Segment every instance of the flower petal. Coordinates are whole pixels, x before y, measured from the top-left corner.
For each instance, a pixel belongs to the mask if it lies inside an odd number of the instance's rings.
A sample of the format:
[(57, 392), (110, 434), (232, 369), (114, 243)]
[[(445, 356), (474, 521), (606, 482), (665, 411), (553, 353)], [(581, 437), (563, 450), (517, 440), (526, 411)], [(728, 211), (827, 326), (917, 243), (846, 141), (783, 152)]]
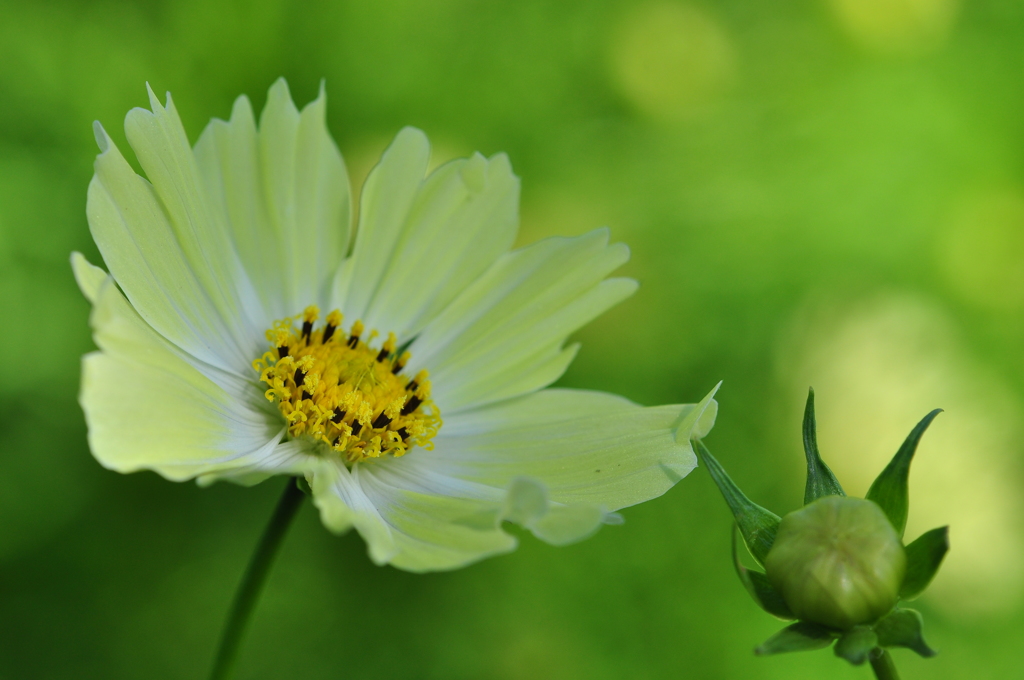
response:
[(230, 466), (215, 467), (213, 472), (206, 472), (197, 476), (196, 480), (199, 485), (204, 487), (221, 480), (226, 480), (245, 486), (255, 485), (273, 476), (282, 474), (295, 475), (305, 474), (315, 463), (310, 451), (308, 443), (295, 440), (281, 441), (280, 436), (276, 436), (262, 448), (246, 456), (232, 460)]
[(313, 495), (314, 503), (320, 511), (322, 521), (327, 528), (336, 533), (344, 533), (354, 526), (367, 543), (371, 559), (377, 564), (385, 564), (395, 555), (397, 549), (392, 529), (385, 523), (374, 504), (367, 495), (360, 482), (360, 466), (355, 466), (351, 471), (337, 459), (320, 459), (315, 467), (307, 475)]
[(505, 155), (501, 153), (489, 160), (476, 153), (471, 158), (453, 161), (437, 169), (423, 182), (406, 217), (404, 230), (366, 314), (366, 323), (372, 328), (388, 328), (410, 338), (512, 246), (517, 227), (519, 184)]
[(352, 254), (339, 270), (334, 282), (332, 307), (340, 307), (352, 320), (364, 317), (377, 290), (404, 230), (405, 220), (425, 175), (430, 153), (427, 138), (419, 129), (407, 127), (401, 130), (367, 178), (361, 195), (359, 223)]
[(225, 217), (244, 266), (273, 320), (295, 314), (309, 304), (326, 302), (328, 288), (348, 246), (351, 208), (348, 177), (343, 159), (326, 127), (326, 97), (323, 85), (317, 98), (299, 112), (292, 101), (286, 82), (280, 78), (270, 89), (258, 130), (251, 104), (245, 95), (235, 100), (230, 121), (212, 120), (196, 143), (195, 154), (208, 194)]
[(368, 180), (362, 198), (360, 227), (350, 265), (339, 280), (338, 303), (346, 314), (362, 319), (368, 327), (395, 332), (404, 340), (417, 332), (512, 245), (518, 223), (519, 183), (505, 154), (499, 154), (488, 160), (479, 154), (445, 164), (424, 178), (430, 148), (423, 133), (410, 127), (402, 130)]
[(576, 347), (562, 347), (568, 335), (636, 290), (637, 283), (629, 279), (602, 279), (628, 259), (628, 250), (623, 244), (608, 245), (608, 230), (599, 229), (575, 238), (550, 238), (504, 255), (426, 327), (411, 348), (412, 358), (407, 371), (411, 376), (422, 368), (430, 369), (434, 398), (446, 418), (464, 409), (525, 394), (550, 384), (560, 376), (574, 356)]
[(99, 124), (95, 131), (101, 151), (95, 162), (95, 174), (89, 188), (87, 213), (92, 234), (113, 276), (145, 320), (163, 336), (205, 362), (242, 373), (259, 347), (265, 316), (238, 259), (221, 217), (206, 204), (193, 154), (170, 98), (165, 109), (150, 92), (153, 112), (135, 108), (126, 118), (126, 134), (152, 184), (135, 173)]
[(95, 303), (98, 291), (109, 275), (105, 270), (92, 264), (80, 253), (76, 251), (71, 254), (71, 264), (76, 281), (87, 300), (91, 303)]
[(89, 428), (89, 440), (92, 453), (106, 467), (125, 473), (148, 468), (175, 482), (202, 475), (207, 478), (242, 476), (242, 481), (255, 482), (254, 473), (293, 473), (305, 469), (308, 456), (278, 448), (284, 429), (278, 418), (251, 400), (260, 396), (252, 384), (214, 367), (204, 366), (202, 372), (195, 358), (168, 342), (144, 322), (118, 290), (110, 278), (99, 288), (92, 317), (95, 339), (101, 350), (84, 357), (80, 399)]
[[(533, 478), (543, 483), (552, 502), (566, 505), (589, 504), (612, 511), (660, 496), (695, 467), (696, 459), (689, 441), (692, 431), (707, 432), (713, 423), (716, 405), (709, 394), (701, 404), (642, 407), (620, 397), (599, 392), (565, 389), (550, 389), (448, 419), (435, 441), (435, 452), (411, 454), (430, 458), (444, 474), (504, 489), (517, 477)], [(689, 432), (676, 432), (685, 423)]]
[(414, 455), (399, 459), (389, 459), (356, 465), (366, 494), (390, 528), (396, 550), (388, 561), (398, 568), (419, 572), (457, 568), (489, 556), (514, 550), (518, 540), (501, 530), (502, 508), (505, 494), (502, 490), (440, 474), (424, 459), (416, 460)]
[(517, 523), (528, 529), (538, 538), (554, 545), (564, 545), (579, 541), (594, 533), (602, 523), (621, 523), (621, 518), (606, 511), (601, 505), (589, 504), (564, 505), (551, 502), (545, 485), (537, 479), (526, 477), (518, 477), (513, 479), (508, 488), (503, 519)]
[(692, 469), (695, 459), (689, 444), (689, 437), (707, 433), (713, 423), (715, 403), (709, 394), (701, 404), (645, 409), (615, 395), (571, 390), (549, 390), (457, 417), (437, 436), (435, 451), (416, 450), (404, 457), (357, 464), (352, 471), (364, 494), (390, 529), (394, 552), (389, 560), (394, 566), (413, 571), (451, 569), (515, 548), (516, 540), (501, 529), (502, 521), (518, 522), (544, 541), (558, 545), (574, 542), (591, 534), (602, 524), (622, 521), (612, 510), (658, 496)]

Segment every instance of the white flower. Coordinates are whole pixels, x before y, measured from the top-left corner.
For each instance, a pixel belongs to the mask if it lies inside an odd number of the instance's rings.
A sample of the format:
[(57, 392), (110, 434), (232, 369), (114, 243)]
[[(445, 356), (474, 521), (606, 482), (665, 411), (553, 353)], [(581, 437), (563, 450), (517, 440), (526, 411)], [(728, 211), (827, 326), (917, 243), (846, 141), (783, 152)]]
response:
[(149, 181), (135, 173), (97, 122), (98, 157), (88, 195), (88, 221), (110, 275), (74, 254), (71, 261), (80, 287), (94, 306), (91, 321), (99, 350), (84, 357), (81, 393), (92, 451), (101, 464), (120, 473), (150, 468), (170, 480), (229, 480), (250, 485), (277, 474), (305, 476), (326, 527), (341, 534), (354, 526), (366, 540), (372, 560), (415, 571), (453, 568), (515, 547), (516, 539), (501, 530), (502, 520), (517, 522), (545, 541), (564, 545), (620, 519), (613, 511), (661, 495), (696, 465), (689, 439), (709, 431), (716, 411), (710, 394), (700, 405), (643, 408), (613, 394), (546, 387), (561, 375), (578, 349), (563, 346), (568, 335), (636, 289), (634, 280), (604, 277), (628, 259), (627, 247), (608, 244), (605, 229), (574, 238), (552, 238), (510, 252), (517, 227), (518, 182), (505, 155), (455, 160), (426, 175), (430, 147), (422, 132), (408, 127), (400, 132), (364, 185), (354, 239), (346, 168), (326, 129), (324, 93), (299, 113), (281, 79), (271, 88), (258, 127), (247, 97), (236, 99), (230, 121), (213, 120), (192, 149), (169, 96), (164, 108), (150, 90), (151, 110), (135, 109), (126, 115), (125, 132)]

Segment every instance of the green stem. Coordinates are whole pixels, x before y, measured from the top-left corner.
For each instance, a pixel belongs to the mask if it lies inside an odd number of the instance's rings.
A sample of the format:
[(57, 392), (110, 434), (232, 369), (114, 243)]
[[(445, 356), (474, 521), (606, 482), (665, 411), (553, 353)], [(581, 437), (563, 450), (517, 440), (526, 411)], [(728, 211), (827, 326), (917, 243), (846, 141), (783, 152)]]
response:
[(305, 495), (294, 480), (290, 479), (250, 561), (235, 596), (229, 616), (226, 621), (210, 680), (227, 680), (234, 668), (241, 642), (270, 568), (291, 522), (300, 506)]
[(877, 680), (899, 680), (899, 676), (891, 656), (887, 650), (880, 648), (876, 648), (870, 656), (870, 663)]

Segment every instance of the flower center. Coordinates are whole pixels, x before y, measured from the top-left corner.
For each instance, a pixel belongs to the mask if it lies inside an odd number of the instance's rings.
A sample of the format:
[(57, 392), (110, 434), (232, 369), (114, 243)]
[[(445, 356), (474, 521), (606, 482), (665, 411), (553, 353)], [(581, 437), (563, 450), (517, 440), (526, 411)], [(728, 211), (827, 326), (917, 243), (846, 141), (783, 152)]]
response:
[(298, 316), (277, 320), (265, 334), (273, 349), (252, 363), (261, 380), (268, 385), (265, 396), (277, 405), (288, 424), (288, 433), (293, 439), (304, 436), (323, 443), (352, 463), (388, 455), (403, 456), (414, 444), (432, 450), (432, 441), (442, 423), (439, 411), (430, 397), (430, 384), (425, 369), (410, 380), (399, 375), (411, 356), (408, 351), (398, 354), (396, 336), (392, 332), (378, 350), (371, 346), (376, 330), (363, 340), (364, 325), (358, 320), (352, 324), (347, 337), (338, 331), (343, 317), (337, 309), (328, 314), (323, 329), (313, 329), (320, 313), (316, 306), (310, 306), (303, 312), (301, 328), (295, 326)]

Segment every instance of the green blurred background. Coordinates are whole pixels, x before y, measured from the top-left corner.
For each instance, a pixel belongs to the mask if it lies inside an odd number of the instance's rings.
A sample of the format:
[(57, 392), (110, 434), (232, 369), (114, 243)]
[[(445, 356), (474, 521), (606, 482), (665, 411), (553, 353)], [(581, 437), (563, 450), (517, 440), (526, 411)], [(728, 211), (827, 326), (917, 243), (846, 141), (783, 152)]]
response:
[[(6, 361), (0, 375), (0, 678), (203, 678), (229, 599), (284, 481), (275, 479), (252, 489), (167, 483), (151, 473), (123, 476), (102, 470), (89, 456), (77, 392), (79, 357), (91, 349), (87, 305), (72, 281), (67, 255), (76, 248), (98, 262), (83, 212), (95, 149), (90, 122), (100, 119), (124, 149), (123, 114), (147, 102), (143, 83), (172, 92), (193, 141), (210, 117), (228, 117), (233, 98), (244, 91), (260, 109), (271, 81), (284, 74), (300, 107), (326, 78), (330, 127), (358, 183), (398, 128), (412, 123), (431, 135), (436, 163), (474, 151), (507, 151), (523, 181), (521, 242), (608, 225), (634, 252), (623, 272), (642, 281), (640, 293), (579, 333), (584, 350), (560, 384), (619, 392), (644, 404), (697, 400), (722, 378), (720, 418), (708, 444), (750, 496), (782, 514), (802, 499), (801, 409), (808, 384), (818, 392), (821, 449), (850, 492), (861, 494), (919, 417), (937, 405), (947, 409), (925, 437), (913, 473), (909, 536), (950, 523), (953, 549), (931, 590), (919, 602), (937, 659), (894, 653), (905, 678), (1005, 678), (1019, 674), (1024, 588), (1021, 482), (1024, 354), (1024, 3), (1012, 0), (712, 0), (701, 2), (290, 2), (225, 0), (146, 3), (0, 0), (0, 300)], [(238, 678), (868, 678), (826, 652), (757, 659), (750, 650), (781, 626), (750, 602), (729, 566), (729, 513), (704, 470), (698, 469), (664, 497), (624, 512), (627, 523), (560, 550), (525, 536), (518, 551), (454, 572), (418, 576), (372, 565), (357, 534), (334, 538), (305, 507), (275, 567), (244, 652)]]

